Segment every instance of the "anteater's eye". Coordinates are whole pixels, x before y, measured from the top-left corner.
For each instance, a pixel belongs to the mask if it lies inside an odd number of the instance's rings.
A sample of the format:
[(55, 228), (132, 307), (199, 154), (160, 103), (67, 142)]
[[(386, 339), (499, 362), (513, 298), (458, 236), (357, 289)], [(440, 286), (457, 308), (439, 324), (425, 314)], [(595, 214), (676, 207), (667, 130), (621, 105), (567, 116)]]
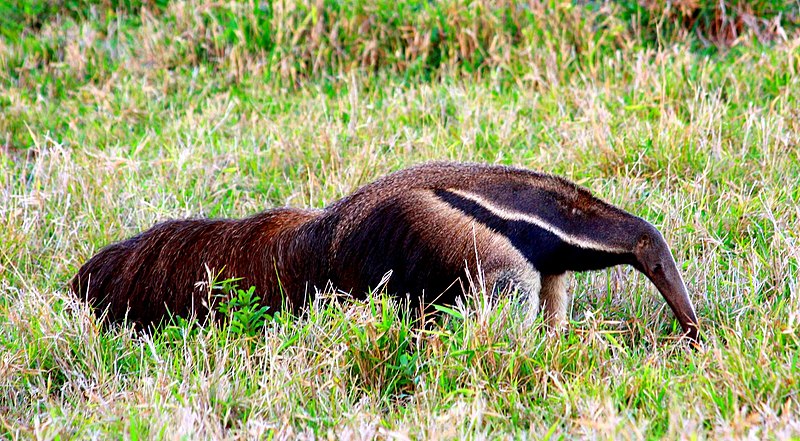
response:
[(583, 210), (582, 210), (578, 208), (572, 208), (571, 212), (573, 213), (571, 214), (577, 217), (583, 216), (584, 213)]
[(654, 273), (658, 273), (662, 271), (663, 269), (662, 265), (660, 262), (653, 267), (653, 271)]

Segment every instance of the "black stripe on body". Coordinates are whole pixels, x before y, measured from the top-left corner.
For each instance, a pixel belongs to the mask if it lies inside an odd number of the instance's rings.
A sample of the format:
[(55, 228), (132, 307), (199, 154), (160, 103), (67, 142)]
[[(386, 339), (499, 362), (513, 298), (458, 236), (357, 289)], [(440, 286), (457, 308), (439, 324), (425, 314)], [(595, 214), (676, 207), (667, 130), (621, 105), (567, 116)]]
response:
[(435, 189), (434, 194), (442, 201), (509, 239), (513, 246), (539, 271), (543, 274), (560, 274), (566, 271), (584, 271), (601, 269), (624, 263), (631, 263), (632, 255), (615, 253), (579, 247), (566, 242), (555, 234), (534, 224), (522, 220), (506, 219), (496, 214), (478, 202), (444, 189)]

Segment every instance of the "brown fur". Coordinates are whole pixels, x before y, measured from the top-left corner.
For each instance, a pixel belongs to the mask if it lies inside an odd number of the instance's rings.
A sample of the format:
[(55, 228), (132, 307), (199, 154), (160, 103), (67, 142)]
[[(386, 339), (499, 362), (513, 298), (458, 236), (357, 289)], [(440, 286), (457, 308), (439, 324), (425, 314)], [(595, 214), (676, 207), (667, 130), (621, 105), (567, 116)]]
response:
[(255, 286), (264, 303), (275, 310), (285, 303), (296, 310), (328, 283), (359, 296), (378, 283), (388, 271), (393, 272), (386, 290), (404, 297), (407, 293), (414, 307), (420, 301), (450, 303), (462, 292), (468, 270), (474, 277), (482, 273), (489, 289), (510, 285), (528, 295), (535, 311), (539, 306), (540, 276), (545, 276), (551, 319), (563, 320), (567, 305), (557, 295), (564, 291), (564, 271), (602, 268), (620, 263), (633, 263), (633, 253), (610, 254), (566, 245), (549, 233), (518, 221), (502, 219), (459, 195), (459, 191), (483, 196), (499, 206), (518, 211), (531, 212), (577, 236), (585, 235), (612, 246), (633, 250), (641, 233), (655, 231), (647, 222), (592, 197), (589, 192), (559, 178), (518, 169), (473, 164), (433, 163), (400, 171), (365, 186), (323, 210), (274, 209), (240, 220), (175, 220), (163, 222), (134, 237), (102, 249), (82, 267), (72, 282), (72, 290), (101, 310), (107, 308), (112, 320), (130, 319), (143, 324), (159, 322), (169, 310), (184, 317), (193, 311), (204, 316), (208, 290), (197, 283), (208, 280), (206, 267), (220, 273), (221, 278), (241, 277), (240, 287)]

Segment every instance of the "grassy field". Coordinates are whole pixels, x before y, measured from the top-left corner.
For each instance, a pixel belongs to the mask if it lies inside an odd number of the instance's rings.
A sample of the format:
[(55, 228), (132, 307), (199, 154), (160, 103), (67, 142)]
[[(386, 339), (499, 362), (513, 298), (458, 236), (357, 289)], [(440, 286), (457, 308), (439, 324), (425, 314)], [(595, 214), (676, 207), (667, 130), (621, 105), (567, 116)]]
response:
[[(644, 8), (637, 2), (533, 2), (529, 4), (480, 2), (320, 2), (311, 7), (290, 2), (225, 4), (203, 1), (8, 2), (1, 5), (0, 64), (0, 438), (240, 439), (377, 438), (799, 438), (800, 434), (800, 39), (796, 2), (739, 2), (720, 16), (716, 2), (674, 2), (674, 9)], [(97, 250), (171, 217), (240, 217), (275, 206), (322, 207), (375, 178), (412, 164), (443, 159), (509, 164), (555, 173), (579, 182), (603, 198), (653, 222), (670, 242), (699, 314), (705, 345), (695, 352), (676, 340), (679, 326), (651, 283), (628, 267), (576, 275), (569, 286), (575, 297), (568, 330), (556, 336), (521, 324), (513, 303), (487, 304), (477, 289), (429, 330), (415, 329), (403, 308), (381, 293), (364, 302), (315, 303), (301, 316), (259, 313), (242, 293), (232, 324), (197, 327), (180, 320), (148, 336), (121, 325), (106, 329), (65, 287), (78, 268)]]

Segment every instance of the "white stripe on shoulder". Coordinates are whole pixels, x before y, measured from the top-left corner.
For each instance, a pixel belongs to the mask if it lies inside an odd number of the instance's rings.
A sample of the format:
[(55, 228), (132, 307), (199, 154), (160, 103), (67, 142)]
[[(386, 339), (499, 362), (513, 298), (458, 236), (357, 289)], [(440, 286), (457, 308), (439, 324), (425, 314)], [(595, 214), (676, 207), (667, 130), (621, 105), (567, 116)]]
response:
[(630, 251), (624, 249), (611, 246), (583, 237), (573, 236), (557, 226), (550, 223), (543, 219), (531, 214), (507, 209), (508, 208), (498, 206), (481, 196), (474, 193), (456, 189), (447, 189), (447, 191), (474, 202), (478, 204), (495, 215), (506, 220), (527, 222), (545, 230), (557, 236), (565, 242), (578, 247), (611, 253), (622, 254)]

